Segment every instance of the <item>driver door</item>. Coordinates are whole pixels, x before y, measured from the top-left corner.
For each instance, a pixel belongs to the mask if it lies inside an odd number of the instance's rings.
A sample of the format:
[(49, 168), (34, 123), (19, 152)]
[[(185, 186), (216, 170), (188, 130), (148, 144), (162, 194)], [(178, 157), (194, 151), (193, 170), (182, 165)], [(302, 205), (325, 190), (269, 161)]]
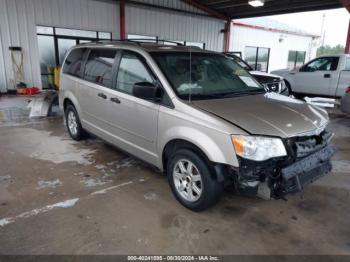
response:
[(152, 101), (148, 101), (134, 96), (132, 92), (134, 83), (145, 82), (153, 83), (155, 80), (153, 75), (147, 64), (144, 60), (141, 55), (130, 51), (122, 51), (121, 54), (116, 81), (116, 86), (107, 94), (108, 98), (108, 112), (106, 112), (108, 120), (110, 133), (114, 134), (116, 140), (120, 147), (132, 154), (148, 162), (153, 162), (158, 161), (156, 145), (158, 128), (158, 117), (160, 105)]
[(337, 78), (337, 72), (336, 70), (338, 66), (339, 58), (335, 57), (323, 57), (315, 59), (299, 69), (299, 71), (295, 72), (294, 81), (293, 92), (306, 94), (321, 95), (330, 95), (331, 91), (331, 87), (332, 79)]

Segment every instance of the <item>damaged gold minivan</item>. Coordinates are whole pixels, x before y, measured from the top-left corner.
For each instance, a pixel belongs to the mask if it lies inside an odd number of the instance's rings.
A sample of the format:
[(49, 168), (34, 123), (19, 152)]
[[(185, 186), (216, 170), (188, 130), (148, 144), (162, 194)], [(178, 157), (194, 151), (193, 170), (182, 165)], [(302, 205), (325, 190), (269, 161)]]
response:
[(331, 158), (336, 150), (329, 144), (333, 134), (327, 130), (328, 116), (325, 110), (288, 97), (268, 92), (246, 71), (231, 59), (222, 54), (184, 46), (172, 46), (126, 41), (117, 41), (106, 43), (89, 43), (72, 48), (65, 59), (61, 76), (60, 107), (65, 113), (65, 119), (70, 136), (76, 140), (82, 139), (88, 131), (108, 142), (157, 167), (167, 175), (171, 189), (178, 201), (189, 209), (197, 211), (204, 210), (218, 201), (225, 184), (230, 184), (241, 194), (265, 198), (284, 198), (287, 194), (301, 191), (306, 185), (331, 171)]

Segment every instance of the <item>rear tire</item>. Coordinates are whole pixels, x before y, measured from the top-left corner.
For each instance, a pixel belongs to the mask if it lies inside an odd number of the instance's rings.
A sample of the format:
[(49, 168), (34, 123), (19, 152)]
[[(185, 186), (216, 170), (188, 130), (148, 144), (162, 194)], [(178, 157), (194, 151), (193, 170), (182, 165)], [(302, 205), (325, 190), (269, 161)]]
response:
[(86, 138), (87, 133), (86, 133), (82, 127), (79, 116), (74, 106), (70, 104), (71, 105), (68, 105), (65, 111), (65, 120), (68, 132), (72, 139), (78, 141), (83, 139)]
[(216, 203), (219, 199), (223, 190), (223, 185), (217, 181), (217, 180), (212, 174), (212, 169), (208, 163), (201, 157), (197, 154), (187, 149), (179, 149), (170, 157), (171, 161), (167, 167), (167, 173), (170, 186), (173, 193), (176, 198), (182, 205), (191, 210), (196, 211), (201, 211), (207, 209)]

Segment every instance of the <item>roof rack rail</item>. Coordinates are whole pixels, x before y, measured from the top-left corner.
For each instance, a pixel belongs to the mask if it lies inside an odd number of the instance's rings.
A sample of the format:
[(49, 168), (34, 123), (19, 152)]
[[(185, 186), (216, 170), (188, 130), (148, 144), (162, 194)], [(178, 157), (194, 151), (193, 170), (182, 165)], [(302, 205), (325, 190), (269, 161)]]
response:
[(139, 45), (137, 42), (133, 42), (128, 40), (114, 39), (102, 39), (104, 40), (99, 40), (87, 42), (80, 44), (78, 45), (88, 45), (92, 43), (111, 44), (109, 43), (124, 43), (129, 42)]
[(125, 41), (135, 42), (142, 43), (150, 43), (163, 44), (169, 43), (176, 44), (178, 46), (184, 46), (184, 44), (176, 41), (161, 39), (155, 38), (157, 39), (141, 38), (136, 38), (134, 39), (126, 39)]
[(141, 39), (143, 38), (138, 39), (134, 38), (136, 39), (127, 39), (123, 41), (125, 41), (137, 43), (141, 44), (148, 43), (154, 43), (159, 44), (166, 45), (166, 43), (170, 43), (175, 44), (178, 46), (182, 46), (185, 47), (185, 46), (198, 49), (202, 49), (200, 47), (191, 45), (186, 45), (183, 43), (178, 42), (176, 41), (160, 39), (151, 39), (145, 38), (147, 39)]
[(182, 43), (180, 43), (175, 41), (159, 39), (140, 38), (137, 38), (133, 39), (110, 39), (93, 41), (85, 43), (82, 44), (85, 45), (83, 44), (100, 43), (114, 43), (112, 42), (121, 43), (133, 43), (139, 45), (146, 43), (164, 44), (169, 43), (175, 44), (178, 46), (186, 46)]

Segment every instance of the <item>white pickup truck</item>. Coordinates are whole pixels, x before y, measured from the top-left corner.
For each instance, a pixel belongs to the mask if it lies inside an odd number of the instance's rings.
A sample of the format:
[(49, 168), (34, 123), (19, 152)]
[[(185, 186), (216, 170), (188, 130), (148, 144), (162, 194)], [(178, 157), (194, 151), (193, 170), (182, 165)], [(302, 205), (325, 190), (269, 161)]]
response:
[(315, 97), (327, 97), (338, 98), (343, 96), (350, 85), (350, 55), (342, 54), (341, 55), (323, 56), (315, 59), (302, 66), (302, 67), (291, 70), (277, 70), (270, 73), (272, 73), (283, 77), (290, 92), (291, 93), (300, 98), (306, 96)]

